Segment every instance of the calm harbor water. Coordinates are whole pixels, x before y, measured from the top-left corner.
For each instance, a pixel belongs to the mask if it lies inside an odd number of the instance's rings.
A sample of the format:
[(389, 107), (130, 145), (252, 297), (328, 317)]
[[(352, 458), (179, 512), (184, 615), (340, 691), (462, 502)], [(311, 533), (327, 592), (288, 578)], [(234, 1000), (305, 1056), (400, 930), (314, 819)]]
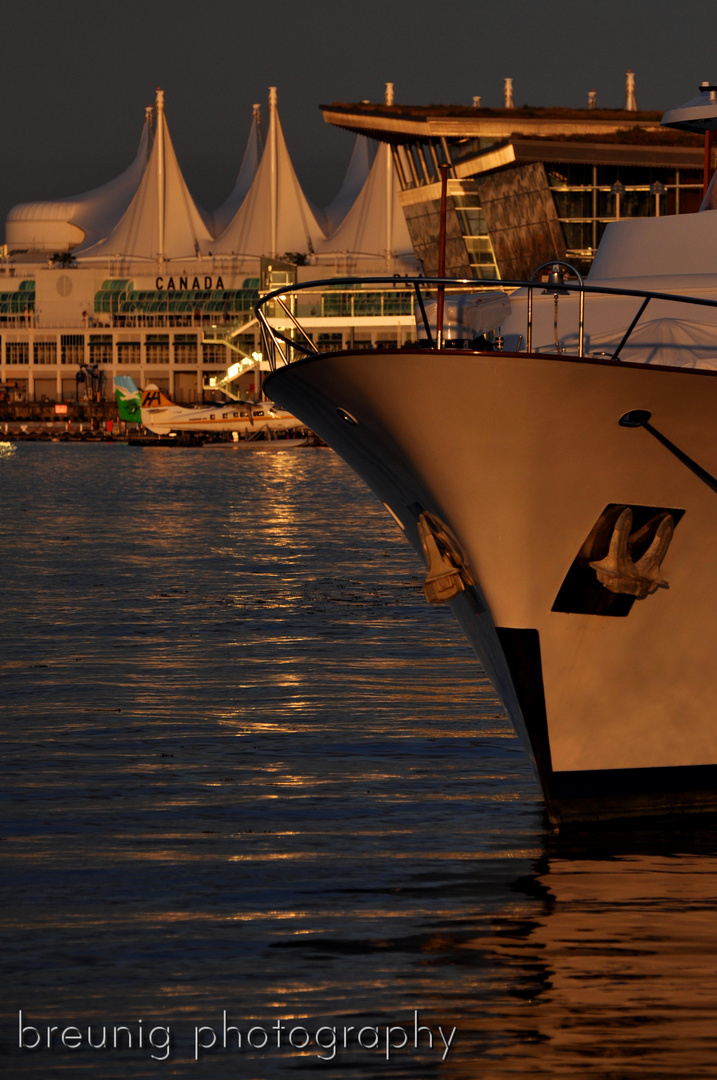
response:
[(471, 1080), (510, 1077), (717, 1077), (717, 836), (711, 824), (678, 836), (619, 831), (599, 842), (547, 833), (533, 776), (492, 690), (448, 613), (422, 601), (420, 563), (382, 508), (330, 450), (140, 449), (115, 444), (0, 444), (2, 824), (3, 961), (0, 1061), (7, 1076), (143, 1080), (148, 1077), (429, 1077)]

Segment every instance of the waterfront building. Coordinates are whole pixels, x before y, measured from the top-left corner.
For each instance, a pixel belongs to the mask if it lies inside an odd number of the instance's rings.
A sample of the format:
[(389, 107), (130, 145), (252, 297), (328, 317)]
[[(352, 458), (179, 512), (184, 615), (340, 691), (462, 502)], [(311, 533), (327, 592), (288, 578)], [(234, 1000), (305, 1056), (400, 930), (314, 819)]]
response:
[[(196, 205), (185, 182), (172, 143), (161, 90), (145, 117), (137, 154), (124, 174), (94, 191), (62, 200), (21, 204), (9, 212), (0, 266), (0, 383), (34, 401), (74, 401), (86, 365), (103, 373), (106, 394), (115, 374), (130, 374), (139, 385), (152, 381), (181, 404), (199, 401), (207, 384), (235, 364), (237, 391), (258, 396), (264, 364), (252, 308), (259, 292), (297, 281), (353, 275), (436, 274), (440, 164), (449, 165), (447, 273), (482, 278), (525, 277), (545, 258), (567, 258), (587, 269), (606, 223), (621, 216), (691, 212), (698, 209), (702, 190), (703, 148), (698, 136), (660, 129), (658, 113), (636, 111), (634, 82), (624, 110), (599, 109), (593, 92), (586, 110), (515, 108), (511, 83), (502, 109), (485, 109), (477, 96), (472, 107), (397, 105), (391, 83), (382, 102), (322, 106), (326, 121), (357, 133), (356, 145), (342, 189), (327, 209), (315, 208), (301, 190), (281, 128), (275, 89), (270, 90), (268, 123), (263, 131), (259, 106), (254, 106), (249, 138), (235, 186), (221, 207), (211, 214)], [(328, 287), (302, 297), (301, 321), (320, 349), (405, 344), (414, 336), (413, 295), (407, 290)]]
[(598, 108), (595, 91), (590, 92), (586, 109), (515, 107), (513, 81), (506, 80), (503, 108), (485, 108), (477, 95), (473, 107), (396, 105), (392, 89), (385, 103), (335, 104), (322, 106), (325, 121), (390, 146), (400, 186), (399, 196), (415, 251), (427, 275), (436, 274), (440, 188), (439, 165), (448, 164), (447, 274), (485, 278), (525, 278), (545, 259), (564, 258), (587, 271), (607, 223), (622, 217), (697, 212), (703, 193), (704, 149), (700, 136), (660, 127), (661, 112), (637, 111), (634, 74), (627, 72), (624, 109)]
[[(255, 105), (250, 135), (235, 188), (214, 215), (197, 206), (184, 180), (171, 140), (161, 90), (146, 120), (136, 160), (122, 176), (96, 191), (62, 200), (15, 206), (8, 215), (0, 275), (0, 383), (36, 401), (74, 400), (85, 365), (98, 366), (110, 393), (114, 374), (130, 374), (139, 385), (152, 381), (181, 404), (201, 400), (205, 386), (232, 365), (238, 373), (234, 390), (258, 397), (264, 367), (253, 306), (260, 292), (296, 280), (352, 274), (405, 274), (419, 271), (398, 197), (398, 184), (390, 155), (380, 149), (369, 168), (368, 140), (358, 138), (343, 188), (326, 213), (312, 206), (303, 193), (290, 158), (279, 119), (276, 90), (270, 90), (267, 136), (262, 138), (259, 108)], [(305, 321), (319, 348), (402, 344), (413, 335), (412, 301), (408, 292), (397, 297), (394, 290), (363, 290), (355, 297), (330, 289), (310, 296)]]

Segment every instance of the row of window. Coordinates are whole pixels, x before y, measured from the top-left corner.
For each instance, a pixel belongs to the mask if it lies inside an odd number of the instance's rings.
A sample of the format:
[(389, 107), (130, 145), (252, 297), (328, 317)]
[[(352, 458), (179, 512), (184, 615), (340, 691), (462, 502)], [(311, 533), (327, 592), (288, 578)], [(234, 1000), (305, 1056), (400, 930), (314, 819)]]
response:
[(699, 170), (577, 165), (560, 165), (560, 171), (554, 170), (548, 174), (557, 214), (561, 224), (569, 257), (575, 252), (590, 258), (598, 245), (606, 227), (612, 221), (624, 218), (660, 216), (697, 212), (702, 199), (702, 176)]
[(321, 295), (321, 317), (368, 317), (412, 315), (415, 298), (413, 292), (396, 290), (380, 291), (356, 290), (339, 290), (329, 289)]
[[(702, 197), (702, 176), (695, 170), (674, 170), (599, 166), (565, 165), (560, 172), (550, 171), (549, 178), (557, 215), (561, 224), (569, 257), (583, 256), (590, 262), (608, 223), (617, 219), (694, 212), (698, 210)], [(452, 195), (467, 253), (467, 259), (476, 278), (498, 278), (499, 274), (484, 212), (481, 208), (478, 191)]]
[(23, 292), (18, 291), (16, 292), (0, 292), (0, 316), (27, 315), (34, 312), (35, 308), (35, 293), (27, 291)]
[(489, 235), (486, 219), (477, 193), (466, 192), (462, 194), (454, 194), (452, 198), (463, 236), (470, 266), (474, 277), (481, 279), (497, 279), (499, 275), (492, 244)]
[(121, 315), (163, 313), (187, 313), (246, 316), (250, 314), (258, 297), (258, 290), (249, 288), (230, 290), (124, 290), (102, 288), (94, 296), (94, 312)]
[[(145, 366), (169, 364), (169, 342), (150, 341), (148, 334), (143, 357), (141, 342), (118, 342), (116, 360), (113, 360), (111, 336), (108, 341), (92, 340), (88, 343), (88, 355), (79, 343), (65, 343), (60, 346), (60, 363), (80, 365), (86, 362), (94, 364)], [(316, 343), (319, 352), (331, 352), (347, 349), (396, 348), (412, 340), (411, 332), (379, 332), (373, 335), (365, 333), (349, 334), (339, 331), (306, 335)], [(57, 364), (57, 343), (51, 341), (5, 342), (5, 365), (29, 365), (31, 356), (35, 365)], [(201, 344), (202, 365), (224, 370), (232, 358), (223, 344)], [(175, 342), (174, 363), (198, 366), (198, 345), (185, 342)], [(243, 335), (238, 344), (247, 354), (254, 350), (254, 342), (250, 335)], [(82, 335), (62, 335), (68, 338), (82, 338)], [(2, 356), (2, 344), (0, 340), (0, 356)], [(103, 335), (92, 335), (94, 339)]]
[[(107, 364), (136, 365), (142, 363), (142, 342), (121, 341), (117, 343), (115, 360), (111, 335), (91, 335), (86, 350), (84, 335), (62, 335), (59, 344), (56, 340), (16, 341), (5, 341), (5, 358), (6, 365), (29, 365), (32, 357), (32, 364), (42, 366), (59, 364)], [(176, 335), (173, 347), (173, 360), (176, 365), (195, 365), (199, 362), (200, 348), (196, 335)], [(147, 335), (144, 347), (144, 364), (170, 364), (170, 348), (169, 335)], [(203, 364), (227, 364), (228, 356), (226, 345), (213, 343), (201, 344), (201, 360)], [(254, 339), (245, 343), (249, 351)]]
[(35, 309), (35, 280), (25, 279), (19, 282), (17, 291), (0, 291), (0, 320), (4, 321), (9, 317), (12, 322), (17, 321), (17, 316), (26, 317), (34, 313)]

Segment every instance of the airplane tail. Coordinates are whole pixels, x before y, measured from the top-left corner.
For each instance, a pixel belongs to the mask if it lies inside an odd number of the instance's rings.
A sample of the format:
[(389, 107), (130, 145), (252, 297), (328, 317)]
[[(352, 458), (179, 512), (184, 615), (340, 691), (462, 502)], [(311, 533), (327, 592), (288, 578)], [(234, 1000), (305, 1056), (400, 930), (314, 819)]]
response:
[(130, 376), (115, 376), (115, 397), (120, 419), (127, 422), (136, 423), (141, 423), (141, 392)]
[(141, 408), (145, 409), (156, 408), (174, 408), (174, 403), (154, 384), (150, 383), (145, 388), (141, 395)]

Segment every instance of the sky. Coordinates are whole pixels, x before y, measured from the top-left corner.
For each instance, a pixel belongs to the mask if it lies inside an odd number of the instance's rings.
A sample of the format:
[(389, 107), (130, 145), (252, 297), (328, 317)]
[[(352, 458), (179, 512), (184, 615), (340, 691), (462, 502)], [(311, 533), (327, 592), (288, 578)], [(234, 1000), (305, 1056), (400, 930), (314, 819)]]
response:
[(477, 93), (485, 105), (501, 106), (504, 77), (513, 78), (515, 105), (583, 107), (592, 88), (601, 107), (623, 107), (626, 70), (635, 71), (638, 108), (664, 110), (686, 102), (704, 79), (717, 82), (717, 4), (696, 0), (690, 6), (657, 4), (652, 0), (581, 0), (350, 0), (173, 0), (35, 0), (30, 4), (3, 4), (0, 85), (3, 104), (0, 209), (2, 221), (15, 203), (77, 195), (112, 179), (131, 163), (137, 148), (146, 106), (153, 103), (156, 86), (163, 87), (170, 130), (184, 176), (197, 203), (210, 210), (217, 208), (232, 190), (248, 135), (253, 102), (260, 102), (266, 118), (268, 86), (277, 85), (280, 115), (292, 159), (306, 194), (319, 206), (327, 205), (338, 191), (350, 156), (354, 136), (325, 124), (318, 106), (336, 101), (383, 100), (385, 82), (393, 81), (398, 104), (470, 104)]

